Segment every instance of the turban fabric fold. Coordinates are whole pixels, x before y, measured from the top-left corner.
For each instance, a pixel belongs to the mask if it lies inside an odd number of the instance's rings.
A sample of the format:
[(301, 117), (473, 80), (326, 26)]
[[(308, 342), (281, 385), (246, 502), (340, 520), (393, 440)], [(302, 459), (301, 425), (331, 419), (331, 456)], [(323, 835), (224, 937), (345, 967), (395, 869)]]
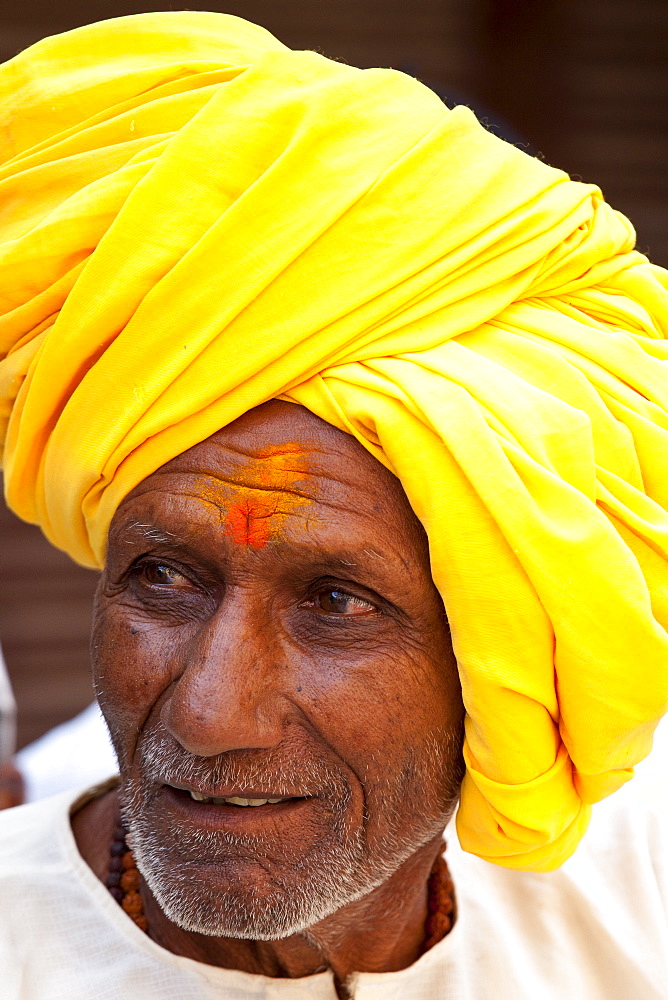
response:
[(586, 827), (591, 804), (619, 788), (648, 750), (668, 696), (668, 303), (666, 275), (635, 250), (632, 226), (605, 203), (598, 188), (577, 182), (488, 133), (464, 106), (450, 110), (422, 84), (392, 70), (359, 70), (310, 52), (292, 52), (259, 27), (222, 14), (175, 12), (120, 18), (44, 40), (0, 68), (0, 423), (7, 503), (81, 564), (101, 567), (109, 524), (122, 498), (156, 468), (273, 396), (296, 401), (356, 438), (398, 476), (428, 535), (433, 576), (448, 611), (466, 706), (466, 765), (457, 827), (464, 848), (503, 866), (541, 870), (555, 867), (572, 852)]

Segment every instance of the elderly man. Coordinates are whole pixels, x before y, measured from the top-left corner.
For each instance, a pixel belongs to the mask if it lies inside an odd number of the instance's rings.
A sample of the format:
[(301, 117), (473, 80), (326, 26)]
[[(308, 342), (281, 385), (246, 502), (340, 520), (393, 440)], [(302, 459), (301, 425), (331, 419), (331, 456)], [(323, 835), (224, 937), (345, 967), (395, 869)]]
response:
[[(0, 69), (4, 162), (0, 174), (0, 375), (7, 502), (77, 560), (102, 570), (91, 639), (95, 684), (118, 756), (120, 781), (6, 812), (0, 820), (0, 950), (5, 998), (326, 998), (446, 1000), (668, 998), (665, 835), (645, 810), (605, 803), (647, 753), (668, 696), (668, 301), (664, 274), (633, 249), (633, 230), (599, 194), (484, 132), (467, 109), (448, 110), (422, 85), (390, 70), (363, 71), (287, 49), (260, 28), (224, 15), (184, 12), (119, 19), (43, 41)], [(448, 835), (452, 877), (442, 857), (442, 835), (459, 799), (456, 834)]]

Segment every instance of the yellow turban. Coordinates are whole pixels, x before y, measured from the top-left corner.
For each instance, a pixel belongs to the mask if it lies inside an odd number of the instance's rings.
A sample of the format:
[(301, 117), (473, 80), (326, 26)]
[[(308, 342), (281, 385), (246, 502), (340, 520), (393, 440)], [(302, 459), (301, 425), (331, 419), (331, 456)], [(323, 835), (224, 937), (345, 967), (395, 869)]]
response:
[(449, 110), (423, 85), (393, 70), (358, 70), (310, 52), (291, 52), (262, 29), (229, 15), (181, 12), (123, 17), (42, 41), (0, 68), (0, 399), (7, 502), (83, 565), (102, 566), (109, 523), (123, 496), (155, 469), (261, 402), (278, 395), (300, 403), (356, 438), (398, 476), (429, 537), (433, 575), (448, 611), (467, 710), (464, 783), (457, 827), (464, 848), (504, 866), (542, 870), (555, 867), (577, 846), (593, 803), (618, 788), (650, 749), (651, 735), (668, 697), (668, 303), (665, 274), (633, 249), (634, 231), (593, 186), (578, 183), (489, 134), (464, 106)]

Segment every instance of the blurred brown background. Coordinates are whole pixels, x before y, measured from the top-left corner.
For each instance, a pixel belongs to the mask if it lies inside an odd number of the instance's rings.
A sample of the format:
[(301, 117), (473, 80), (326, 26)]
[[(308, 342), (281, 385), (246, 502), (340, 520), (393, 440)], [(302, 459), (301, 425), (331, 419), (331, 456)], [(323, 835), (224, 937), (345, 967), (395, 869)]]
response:
[[(611, 203), (630, 216), (637, 229), (639, 248), (668, 267), (668, 192), (666, 107), (668, 96), (668, 0), (244, 0), (230, 0), (223, 4), (202, 3), (206, 9), (226, 11), (259, 22), (292, 47), (316, 49), (359, 66), (392, 66), (412, 73), (437, 90), (448, 103), (467, 103), (511, 140), (527, 142), (529, 149), (578, 178), (599, 183)], [(0, 634), (19, 704), (19, 745), (24, 744), (85, 706), (91, 698), (87, 661), (87, 636), (95, 574), (79, 569), (43, 541), (38, 531), (0, 510)], [(159, 0), (146, 4), (105, 0), (63, 0), (55, 7), (43, 0), (0, 0), (0, 59), (5, 59), (43, 36), (103, 18), (162, 8)]]

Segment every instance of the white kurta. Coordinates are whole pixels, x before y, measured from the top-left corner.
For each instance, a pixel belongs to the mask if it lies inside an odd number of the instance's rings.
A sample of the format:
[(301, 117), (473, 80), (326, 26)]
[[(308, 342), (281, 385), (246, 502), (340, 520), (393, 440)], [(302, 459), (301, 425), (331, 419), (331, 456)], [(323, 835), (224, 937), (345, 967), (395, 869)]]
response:
[[(397, 973), (358, 975), (353, 985), (355, 1000), (668, 1000), (668, 868), (666, 821), (635, 805), (632, 797), (623, 793), (596, 808), (593, 824), (578, 852), (560, 871), (547, 874), (514, 873), (463, 854), (451, 834), (447, 854), (457, 893), (460, 917), (450, 935), (412, 966)], [(79, 856), (70, 826), (69, 811), (78, 794), (70, 792), (0, 814), (0, 1000), (335, 1000), (331, 974), (325, 973), (297, 980), (275, 979), (212, 967), (174, 955), (155, 944), (133, 924)]]

